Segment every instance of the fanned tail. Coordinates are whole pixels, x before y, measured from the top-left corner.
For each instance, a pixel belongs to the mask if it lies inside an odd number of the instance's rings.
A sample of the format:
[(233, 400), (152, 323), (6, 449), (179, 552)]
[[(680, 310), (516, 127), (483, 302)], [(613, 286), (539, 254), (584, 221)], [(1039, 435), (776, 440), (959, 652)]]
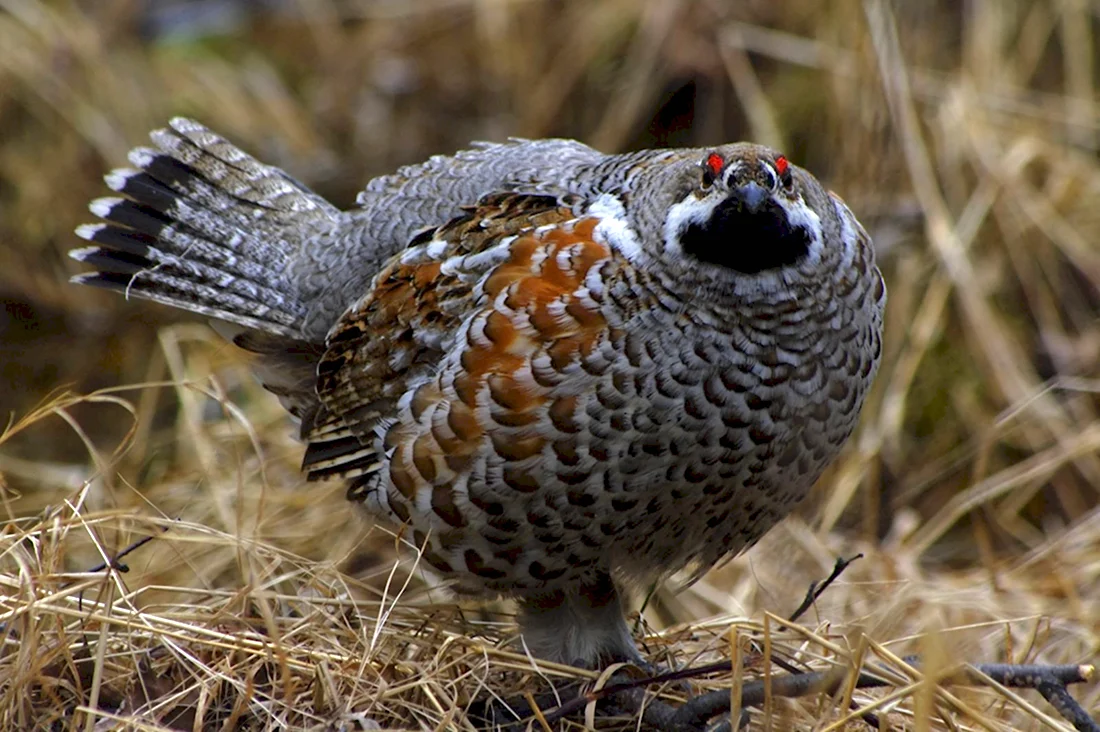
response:
[(154, 148), (135, 148), (128, 157), (134, 168), (114, 170), (105, 177), (108, 186), (120, 195), (93, 200), (89, 208), (103, 222), (81, 225), (75, 232), (93, 245), (71, 251), (70, 256), (94, 267), (95, 271), (72, 278), (77, 283), (107, 288), (223, 320), (255, 330), (296, 339), (315, 340), (303, 332), (308, 306), (290, 275), (304, 242), (337, 226), (341, 212), (281, 170), (263, 164), (195, 121), (176, 117), (167, 128), (151, 133)]

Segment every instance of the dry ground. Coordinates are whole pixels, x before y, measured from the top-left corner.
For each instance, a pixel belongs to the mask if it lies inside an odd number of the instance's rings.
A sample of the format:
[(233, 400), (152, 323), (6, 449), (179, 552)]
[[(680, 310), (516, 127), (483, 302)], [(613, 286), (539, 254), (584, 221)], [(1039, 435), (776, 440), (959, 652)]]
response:
[[(404, 541), (348, 511), (339, 486), (304, 485), (296, 471), (301, 452), (276, 403), (255, 384), (240, 356), (199, 323), (164, 309), (66, 286), (73, 226), (87, 220), (86, 201), (105, 192), (98, 178), (173, 114), (192, 115), (347, 206), (369, 176), (479, 138), (562, 135), (610, 150), (750, 138), (779, 147), (841, 192), (874, 235), (890, 288), (886, 359), (857, 437), (805, 509), (749, 553), (679, 593), (663, 587), (649, 599), (639, 631), (653, 660), (678, 667), (742, 654), (743, 672), (711, 676), (700, 689), (749, 683), (775, 668), (765, 651), (815, 669), (882, 663), (894, 669), (896, 688), (771, 700), (751, 714), (753, 729), (866, 729), (851, 709), (873, 707), (882, 729), (944, 730), (1069, 728), (1035, 691), (966, 687), (942, 676), (956, 663), (971, 662), (1093, 663), (1100, 648), (1100, 194), (1097, 5), (1086, 0), (879, 1), (499, 0), (197, 2), (104, 2), (0, 0), (0, 400), (10, 422), (0, 438), (0, 729), (471, 729), (464, 710), (474, 697), (540, 689), (530, 662), (509, 644), (508, 606), (456, 605), (424, 579)], [(780, 622), (840, 554), (864, 553), (795, 628)], [(1083, 707), (1100, 716), (1100, 684), (1073, 688)], [(896, 659), (922, 653), (924, 675)], [(153, 539), (121, 559), (118, 552), (146, 536)]]

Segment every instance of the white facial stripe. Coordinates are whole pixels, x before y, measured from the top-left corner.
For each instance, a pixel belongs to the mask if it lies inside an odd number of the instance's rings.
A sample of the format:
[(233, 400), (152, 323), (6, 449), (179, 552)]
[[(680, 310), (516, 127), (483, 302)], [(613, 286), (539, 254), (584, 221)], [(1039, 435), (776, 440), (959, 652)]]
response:
[(703, 225), (709, 220), (717, 206), (724, 200), (720, 197), (712, 196), (700, 199), (693, 195), (689, 196), (671, 207), (666, 218), (664, 232), (665, 252), (676, 257), (682, 255), (682, 248), (678, 238), (693, 224)]
[(773, 165), (767, 162), (762, 162), (763, 167), (769, 179), (769, 183), (768, 186), (770, 190), (776, 190), (778, 186), (778, 174)]
[(800, 227), (809, 233), (810, 242), (806, 259), (807, 262), (815, 262), (820, 259), (823, 246), (823, 237), (820, 217), (803, 200), (801, 196), (795, 201), (791, 201), (783, 196), (777, 196), (774, 198), (787, 213), (790, 224), (795, 227)]

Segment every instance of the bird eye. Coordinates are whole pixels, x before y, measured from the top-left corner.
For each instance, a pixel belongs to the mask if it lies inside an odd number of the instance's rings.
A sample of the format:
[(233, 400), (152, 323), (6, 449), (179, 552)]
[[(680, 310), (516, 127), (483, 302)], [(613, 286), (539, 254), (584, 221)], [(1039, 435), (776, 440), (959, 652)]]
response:
[(793, 179), (789, 163), (783, 155), (776, 158), (774, 165), (783, 186), (789, 190), (793, 184)]
[(725, 164), (724, 159), (716, 153), (710, 153), (702, 162), (703, 173), (702, 174), (702, 184), (704, 188), (710, 187), (720, 175)]

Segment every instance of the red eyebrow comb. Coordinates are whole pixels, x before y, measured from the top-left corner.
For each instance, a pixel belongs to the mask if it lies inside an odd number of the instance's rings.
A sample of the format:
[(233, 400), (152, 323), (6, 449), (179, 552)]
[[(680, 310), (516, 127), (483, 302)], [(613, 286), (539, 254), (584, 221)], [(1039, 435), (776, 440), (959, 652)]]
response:
[(705, 164), (708, 169), (716, 176), (720, 175), (721, 171), (724, 166), (724, 160), (718, 153), (710, 153), (706, 159)]

